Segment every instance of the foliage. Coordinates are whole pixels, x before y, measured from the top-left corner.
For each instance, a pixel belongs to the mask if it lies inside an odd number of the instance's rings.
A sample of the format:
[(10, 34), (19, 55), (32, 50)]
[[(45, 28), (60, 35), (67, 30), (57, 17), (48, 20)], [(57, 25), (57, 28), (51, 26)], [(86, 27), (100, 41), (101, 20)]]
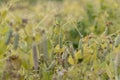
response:
[(36, 1), (34, 5), (32, 0), (23, 1), (19, 0), (8, 0), (7, 2), (1, 1), (0, 18), (0, 76), (1, 80), (59, 80), (120, 80), (120, 70), (119, 72), (120, 64), (120, 54), (119, 50), (120, 46), (120, 31), (117, 30), (120, 29), (119, 25), (120, 19), (119, 20), (120, 13), (119, 15), (120, 10), (119, 1), (115, 0), (95, 0), (93, 3), (93, 0), (55, 0)]

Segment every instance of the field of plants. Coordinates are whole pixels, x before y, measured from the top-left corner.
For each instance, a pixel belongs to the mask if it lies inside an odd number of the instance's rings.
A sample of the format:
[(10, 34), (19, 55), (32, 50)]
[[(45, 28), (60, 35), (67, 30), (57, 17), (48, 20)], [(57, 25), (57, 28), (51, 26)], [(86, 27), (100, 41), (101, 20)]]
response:
[(120, 0), (0, 0), (0, 80), (120, 80)]

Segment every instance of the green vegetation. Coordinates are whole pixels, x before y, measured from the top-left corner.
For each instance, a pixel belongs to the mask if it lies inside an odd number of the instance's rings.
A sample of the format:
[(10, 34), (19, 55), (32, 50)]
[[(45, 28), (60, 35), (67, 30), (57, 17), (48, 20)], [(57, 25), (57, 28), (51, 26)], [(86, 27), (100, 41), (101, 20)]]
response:
[(0, 0), (0, 80), (119, 80), (120, 78), (120, 20), (120, 0)]

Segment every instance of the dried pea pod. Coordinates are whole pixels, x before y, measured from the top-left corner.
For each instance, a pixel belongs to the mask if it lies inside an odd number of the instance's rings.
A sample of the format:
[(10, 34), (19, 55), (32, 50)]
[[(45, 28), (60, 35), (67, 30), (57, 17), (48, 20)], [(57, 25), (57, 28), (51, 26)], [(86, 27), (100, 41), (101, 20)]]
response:
[(35, 70), (38, 70), (39, 66), (38, 55), (37, 50), (37, 46), (35, 42), (34, 42), (32, 46), (33, 55), (34, 67)]
[(12, 36), (13, 30), (11, 29), (10, 28), (8, 32), (7, 32), (5, 44), (8, 45)]
[(65, 68), (68, 68), (68, 63), (67, 58), (69, 57), (69, 53), (67, 48), (66, 48), (62, 55), (63, 65)]
[(14, 49), (17, 49), (18, 48), (19, 40), (19, 34), (17, 32), (14, 36), (14, 44), (13, 42)]

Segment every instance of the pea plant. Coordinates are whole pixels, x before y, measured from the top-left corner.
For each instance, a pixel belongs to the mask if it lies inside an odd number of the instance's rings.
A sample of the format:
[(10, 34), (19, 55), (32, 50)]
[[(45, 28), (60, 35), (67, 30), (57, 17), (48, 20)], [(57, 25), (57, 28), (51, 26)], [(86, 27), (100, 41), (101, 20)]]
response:
[[(88, 0), (84, 1), (84, 0), (78, 1), (80, 0), (75, 0), (72, 5), (69, 5), (70, 2), (66, 0), (44, 1), (40, 1), (39, 4), (36, 3), (36, 5), (22, 1), (16, 0), (11, 0), (6, 3), (6, 6), (1, 4), (0, 15), (0, 80), (120, 80), (120, 50), (119, 52), (120, 45), (120, 31), (116, 29), (118, 29), (118, 24), (111, 20), (119, 21), (116, 14), (118, 12), (112, 12), (108, 10), (114, 10), (118, 8), (117, 6), (119, 6), (116, 1), (110, 1), (114, 3), (114, 7), (111, 7), (107, 0), (97, 0), (96, 3), (92, 3)], [(80, 8), (82, 12), (78, 15), (79, 12), (77, 8), (81, 7), (76, 3), (81, 3), (81, 1), (84, 3), (82, 8)], [(100, 10), (95, 12), (94, 5), (99, 3)], [(56, 11), (63, 6), (66, 6), (65, 10)], [(54, 7), (58, 7), (57, 9), (51, 10), (50, 6)], [(80, 19), (77, 17), (81, 15), (85, 18), (84, 19)], [(75, 11), (71, 10), (75, 8)], [(101, 28), (97, 27), (101, 25)], [(52, 4), (57, 4), (57, 6)], [(71, 7), (72, 8), (68, 8), (68, 6)], [(41, 3), (41, 6), (38, 5)], [(76, 12), (74, 13), (70, 11)], [(84, 15), (82, 14), (87, 13)], [(41, 12), (39, 10), (40, 8)]]

